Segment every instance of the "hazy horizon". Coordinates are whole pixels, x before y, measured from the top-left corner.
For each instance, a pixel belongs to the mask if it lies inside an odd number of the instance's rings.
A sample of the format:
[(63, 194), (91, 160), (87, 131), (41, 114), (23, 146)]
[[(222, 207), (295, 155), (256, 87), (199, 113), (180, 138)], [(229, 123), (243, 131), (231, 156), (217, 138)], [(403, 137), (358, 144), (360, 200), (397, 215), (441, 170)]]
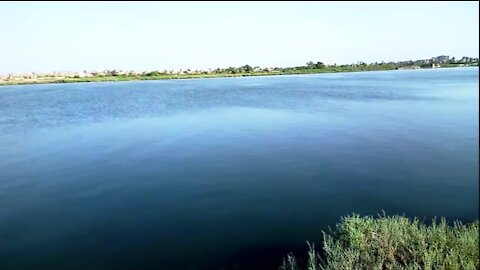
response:
[(56, 2), (31, 3), (2, 2), (0, 6), (0, 23), (5, 26), (0, 44), (0, 74), (11, 73), (95, 70), (126, 70), (203, 69), (246, 65), (268, 67), (281, 67), (302, 65), (309, 61), (321, 61), (328, 64), (344, 64), (362, 61), (367, 63), (425, 59), (440, 55), (478, 57), (479, 43), (478, 2), (419, 2), (366, 2), (362, 3), (344, 2), (339, 3), (325, 2), (227, 2), (179, 2), (78, 3)]

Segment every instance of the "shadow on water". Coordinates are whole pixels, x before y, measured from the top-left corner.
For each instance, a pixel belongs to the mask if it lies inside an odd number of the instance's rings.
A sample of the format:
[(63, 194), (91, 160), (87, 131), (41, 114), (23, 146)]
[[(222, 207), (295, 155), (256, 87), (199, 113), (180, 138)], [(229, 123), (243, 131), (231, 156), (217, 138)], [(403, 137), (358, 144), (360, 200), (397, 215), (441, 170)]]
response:
[[(307, 248), (306, 242), (304, 246), (290, 245), (268, 245), (260, 246), (256, 245), (248, 246), (237, 252), (224, 263), (224, 267), (219, 269), (224, 270), (254, 270), (277, 269), (281, 266), (282, 261), (290, 252), (294, 254), (306, 254)], [(304, 258), (298, 257), (300, 264)]]

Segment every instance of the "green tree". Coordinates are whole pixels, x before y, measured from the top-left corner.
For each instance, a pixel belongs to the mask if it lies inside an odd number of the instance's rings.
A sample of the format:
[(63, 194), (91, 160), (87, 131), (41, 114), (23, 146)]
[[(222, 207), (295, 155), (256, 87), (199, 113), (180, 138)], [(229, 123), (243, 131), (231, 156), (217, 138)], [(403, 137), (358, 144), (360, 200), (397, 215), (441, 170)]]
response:
[(247, 65), (240, 67), (240, 70), (244, 72), (248, 72), (248, 73), (253, 71), (253, 68), (249, 65), (247, 63)]
[(311, 61), (310, 61), (306, 63), (307, 67), (308, 68), (312, 69), (315, 68), (315, 64)]
[(237, 73), (237, 69), (233, 67), (230, 67), (226, 69), (227, 73), (232, 74), (236, 74)]
[(319, 69), (323, 69), (325, 67), (324, 63), (320, 62), (318, 62), (315, 64), (315, 68)]
[(161, 73), (158, 71), (153, 71), (148, 73), (145, 75), (150, 77), (151, 76), (159, 76)]

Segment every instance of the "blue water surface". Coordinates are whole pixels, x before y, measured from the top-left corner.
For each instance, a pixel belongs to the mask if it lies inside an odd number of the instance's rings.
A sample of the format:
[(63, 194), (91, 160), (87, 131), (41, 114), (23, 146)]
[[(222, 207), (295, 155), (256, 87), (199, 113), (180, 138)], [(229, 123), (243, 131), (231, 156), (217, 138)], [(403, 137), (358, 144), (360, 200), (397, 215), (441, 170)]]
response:
[(450, 68), (444, 69), (205, 79), (31, 85), (0, 87), (0, 269), (163, 269), (276, 269), (287, 252), (306, 249), (306, 239), (320, 244), (322, 232), (339, 221), (341, 216), (352, 213), (375, 215), (382, 212), (430, 219), (437, 215), (468, 222), (478, 218), (479, 100), (479, 68)]

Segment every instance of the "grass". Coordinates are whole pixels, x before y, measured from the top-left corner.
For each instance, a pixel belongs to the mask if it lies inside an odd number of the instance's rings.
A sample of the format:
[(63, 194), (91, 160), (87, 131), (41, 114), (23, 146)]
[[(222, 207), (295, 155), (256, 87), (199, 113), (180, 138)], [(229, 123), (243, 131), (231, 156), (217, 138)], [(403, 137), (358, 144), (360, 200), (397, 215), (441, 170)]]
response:
[(222, 74), (175, 74), (165, 75), (145, 76), (141, 75), (133, 76), (103, 76), (91, 77), (75, 78), (71, 77), (67, 78), (43, 78), (36, 80), (24, 80), (4, 81), (0, 81), (0, 86), (5, 85), (12, 85), (35, 84), (67, 83), (88, 82), (106, 82), (125, 81), (148, 80), (160, 80), (183, 79), (208, 78), (233, 77), (258, 76), (277, 75), (282, 75), (286, 73), (274, 72), (270, 73), (252, 73)]
[(333, 270), (368, 269), (414, 270), (443, 269), (480, 269), (479, 246), (479, 221), (465, 225), (457, 221), (450, 226), (443, 217), (439, 222), (435, 218), (429, 226), (416, 219), (411, 220), (403, 216), (383, 216), (376, 218), (369, 216), (362, 217), (354, 214), (342, 218), (341, 222), (332, 230), (328, 233), (323, 232), (324, 236), (322, 252), (317, 252), (314, 245), (307, 242), (309, 249), (306, 262), (299, 260), (292, 254), (288, 254), (279, 270)]
[[(364, 66), (328, 67), (321, 69), (305, 69), (285, 68), (281, 70), (276, 70), (268, 72), (261, 71), (257, 72), (224, 73), (198, 74), (158, 74), (149, 76), (145, 75), (129, 75), (107, 76), (85, 77), (52, 78), (48, 77), (37, 78), (36, 80), (28, 79), (5, 81), (0, 81), (0, 86), (14, 85), (33, 84), (64, 83), (87, 82), (105, 82), (124, 81), (147, 80), (160, 80), (183, 79), (208, 78), (235, 77), (258, 76), (284, 75), (305, 74), (329, 73), (344, 72), (378, 71), (385, 70), (393, 70), (398, 66), (392, 65), (378, 65), (374, 66)], [(452, 66), (444, 66), (447, 67), (454, 67)]]

